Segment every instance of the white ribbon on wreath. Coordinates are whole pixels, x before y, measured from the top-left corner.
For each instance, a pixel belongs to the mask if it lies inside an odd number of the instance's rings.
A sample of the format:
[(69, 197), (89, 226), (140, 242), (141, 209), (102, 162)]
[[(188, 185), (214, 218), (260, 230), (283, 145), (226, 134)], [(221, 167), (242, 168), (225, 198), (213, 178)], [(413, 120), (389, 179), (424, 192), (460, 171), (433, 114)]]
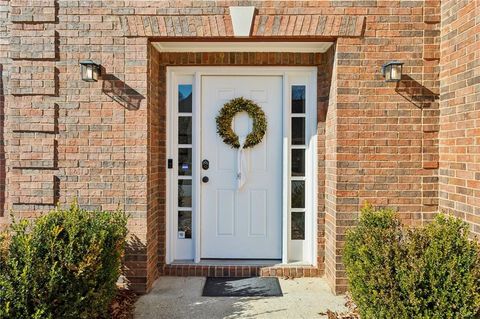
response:
[(244, 149), (244, 145), (246, 140), (246, 136), (239, 136), (239, 140), (240, 146), (237, 150), (237, 189), (239, 190), (243, 187), (246, 182), (246, 176), (248, 171), (246, 154), (246, 150)]

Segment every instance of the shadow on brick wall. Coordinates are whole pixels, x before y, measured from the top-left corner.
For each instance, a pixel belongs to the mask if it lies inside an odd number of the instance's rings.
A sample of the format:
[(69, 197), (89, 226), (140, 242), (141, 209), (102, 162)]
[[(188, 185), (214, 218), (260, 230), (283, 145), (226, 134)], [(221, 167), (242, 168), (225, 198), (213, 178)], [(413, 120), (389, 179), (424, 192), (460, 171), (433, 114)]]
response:
[(396, 86), (395, 91), (408, 101), (413, 104), (417, 107), (422, 109), (430, 107), (433, 102), (439, 98), (439, 95), (433, 92), (427, 88), (422, 85), (414, 79), (407, 75), (402, 75), (402, 79), (399, 83), (398, 81)]
[(124, 286), (138, 292), (144, 292), (146, 288), (147, 254), (147, 246), (135, 235), (130, 233), (125, 250), (125, 255), (123, 259), (122, 273), (124, 278), (123, 286)]
[(323, 55), (323, 63), (318, 67), (317, 80), (318, 85), (317, 100), (317, 122), (326, 122), (327, 113), (330, 100), (330, 93), (331, 89), (334, 64), (335, 54), (335, 45), (332, 45), (328, 51)]
[(126, 84), (121, 80), (115, 76), (111, 74), (104, 74), (102, 71), (102, 80), (103, 82), (102, 87), (102, 91), (108, 96), (128, 110), (137, 110), (140, 108), (141, 102), (145, 97), (135, 90)]

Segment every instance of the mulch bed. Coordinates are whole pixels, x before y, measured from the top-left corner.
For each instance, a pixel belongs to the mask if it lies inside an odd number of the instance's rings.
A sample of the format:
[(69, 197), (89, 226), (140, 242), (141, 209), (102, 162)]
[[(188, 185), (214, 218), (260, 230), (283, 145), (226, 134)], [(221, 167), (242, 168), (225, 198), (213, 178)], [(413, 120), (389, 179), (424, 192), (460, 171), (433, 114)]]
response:
[(138, 297), (133, 291), (123, 288), (118, 288), (117, 294), (115, 298), (112, 302), (109, 309), (110, 319), (134, 319), (134, 305)]

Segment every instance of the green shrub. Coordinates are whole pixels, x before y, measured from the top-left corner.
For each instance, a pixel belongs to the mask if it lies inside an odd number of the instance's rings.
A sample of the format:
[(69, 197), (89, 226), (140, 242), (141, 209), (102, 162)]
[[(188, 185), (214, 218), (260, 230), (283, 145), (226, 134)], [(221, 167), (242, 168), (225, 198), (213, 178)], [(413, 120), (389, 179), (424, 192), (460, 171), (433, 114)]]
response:
[(124, 250), (127, 232), (126, 224), (127, 218), (123, 212), (87, 211), (80, 208), (75, 202), (70, 208), (65, 210), (58, 208), (32, 223), (24, 220), (13, 223), (9, 231), (0, 236), (0, 318), (28, 319), (33, 318), (100, 318), (105, 315), (109, 304), (116, 292), (116, 282), (120, 274), (121, 258)]
[(408, 313), (417, 318), (479, 318), (480, 298), (480, 250), (477, 241), (469, 241), (469, 229), (466, 223), (456, 218), (447, 215), (439, 214), (434, 221), (422, 229), (408, 230), (408, 239), (405, 243), (407, 258), (400, 265), (400, 289), (405, 297)]
[(443, 214), (438, 214), (435, 220), (423, 228), (403, 229), (391, 210), (374, 211), (372, 207), (368, 206), (362, 210), (358, 227), (348, 232), (345, 248), (344, 259), (352, 296), (358, 306), (362, 318), (388, 319), (405, 318), (480, 318), (480, 247), (477, 241), (469, 240), (468, 224), (460, 220)]
[(362, 209), (359, 223), (355, 230), (348, 233), (343, 257), (350, 285), (351, 294), (359, 309), (363, 318), (402, 318), (405, 313), (401, 303), (396, 280), (396, 268), (397, 260), (400, 254), (400, 244), (402, 237), (402, 232), (399, 221), (395, 219), (393, 211), (386, 209), (375, 211), (370, 207), (366, 207)]

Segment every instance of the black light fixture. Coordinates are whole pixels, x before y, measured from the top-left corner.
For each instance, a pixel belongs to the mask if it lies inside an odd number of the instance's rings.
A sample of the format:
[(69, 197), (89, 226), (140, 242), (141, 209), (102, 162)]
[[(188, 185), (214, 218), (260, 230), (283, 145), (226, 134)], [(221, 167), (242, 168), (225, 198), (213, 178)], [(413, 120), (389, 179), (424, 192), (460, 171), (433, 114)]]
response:
[(83, 81), (90, 82), (96, 82), (101, 74), (101, 72), (100, 65), (96, 63), (91, 60), (83, 60), (85, 61), (80, 61), (81, 69), (81, 76)]
[(397, 61), (391, 61), (389, 62), (388, 62), (382, 66), (382, 73), (384, 77), (386, 82), (397, 82), (401, 80), (402, 76), (402, 71), (403, 65), (404, 63)]

